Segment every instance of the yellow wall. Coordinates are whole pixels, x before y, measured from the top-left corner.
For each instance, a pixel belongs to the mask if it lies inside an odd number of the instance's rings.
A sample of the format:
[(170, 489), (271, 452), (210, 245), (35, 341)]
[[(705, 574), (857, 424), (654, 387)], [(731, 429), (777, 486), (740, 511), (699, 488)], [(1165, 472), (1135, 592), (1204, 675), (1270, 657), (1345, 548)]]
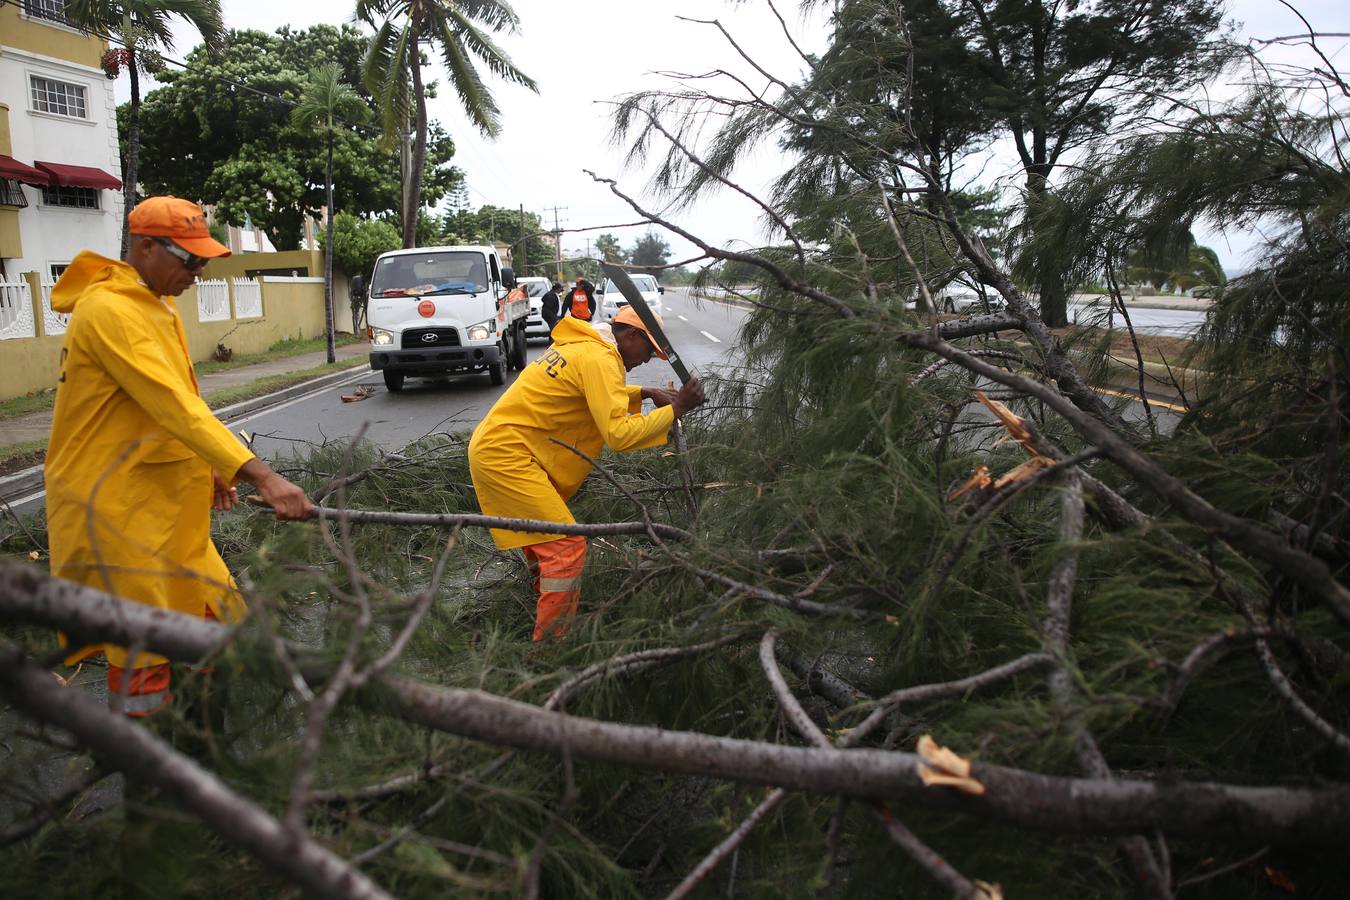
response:
[(266, 351), (273, 343), (284, 339), (313, 337), (324, 333), (323, 284), (278, 282), (270, 283), (263, 277), (263, 318), (200, 323), (197, 318), (197, 303), (195, 287), (184, 293), (176, 301), (188, 340), (190, 355), (194, 361), (209, 359), (215, 351), (217, 343), (223, 343), (237, 355)]
[(0, 207), (0, 257), (9, 258), (19, 258), (23, 256), (21, 236), (19, 221), (19, 209), (11, 207)]
[(50, 25), (21, 15), (21, 3), (6, 3), (0, 6), (0, 41), (4, 46), (88, 66), (99, 66), (107, 45), (102, 39), (63, 27)]
[[(202, 323), (198, 321), (196, 287), (191, 288), (175, 300), (188, 341), (191, 358), (198, 363), (211, 357), (221, 340), (237, 354), (262, 352), (280, 339), (313, 337), (324, 333), (323, 284), (274, 282), (270, 284), (263, 278), (263, 318)], [(6, 377), (0, 380), (0, 400), (21, 396), (33, 391), (54, 387), (59, 371), (58, 363), (63, 336), (45, 336), (42, 331), (41, 303), (34, 272), (26, 274), (34, 291), (34, 303), (39, 337), (0, 341), (0, 362)]]
[(7, 155), (12, 155), (12, 149), (9, 120), (10, 107), (5, 103), (0, 100), (0, 154)]
[(300, 275), (319, 277), (323, 275), (323, 255), (320, 251), (296, 250), (267, 253), (238, 253), (227, 257), (215, 259), (208, 263), (201, 277), (208, 280), (244, 276), (247, 271), (264, 269), (273, 270), (294, 269)]

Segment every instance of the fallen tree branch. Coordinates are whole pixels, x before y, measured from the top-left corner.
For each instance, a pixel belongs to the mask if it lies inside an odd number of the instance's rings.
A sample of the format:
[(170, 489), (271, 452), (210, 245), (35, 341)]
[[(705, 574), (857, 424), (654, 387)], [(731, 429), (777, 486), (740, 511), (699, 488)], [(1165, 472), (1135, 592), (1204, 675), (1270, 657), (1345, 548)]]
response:
[[(965, 877), (901, 823), (884, 803), (874, 801), (873, 810), (894, 842), (899, 846), (935, 880), (945, 888), (965, 900), (982, 900), (985, 896), (975, 883)], [(762, 638), (759, 651), (761, 665), (780, 707), (796, 731), (805, 739), (819, 749), (832, 749), (829, 740), (810, 718), (792, 693), (776, 664), (774, 656), (775, 633), (769, 630)]]
[(146, 729), (115, 713), (82, 691), (65, 688), (45, 671), (25, 659), (19, 647), (0, 640), (0, 693), (25, 715), (65, 730), (109, 765), (142, 782), (158, 787), (200, 818), (207, 826), (317, 896), (363, 900), (392, 900), (389, 894), (339, 857), (304, 835), (291, 833), (259, 806), (237, 795), (212, 774), (151, 735)]
[[(1084, 515), (1083, 494), (1078, 476), (1070, 474), (1061, 499), (1060, 540), (1065, 545), (1051, 572), (1046, 592), (1046, 616), (1043, 629), (1045, 652), (1057, 661), (1046, 680), (1051, 701), (1059, 716), (1066, 722), (1080, 768), (1087, 776), (1103, 779), (1113, 779), (1111, 771), (1081, 712), (1069, 667), (1071, 605), (1077, 574), (1079, 551), (1077, 546), (1083, 537)], [(1139, 889), (1146, 896), (1169, 900), (1174, 895), (1146, 838), (1141, 835), (1128, 835), (1119, 839), (1118, 846), (1130, 865), (1131, 873)]]
[[(868, 750), (808, 749), (645, 726), (615, 724), (548, 711), (477, 690), (445, 688), (385, 674), (370, 686), (378, 695), (363, 699), (375, 710), (451, 734), (520, 749), (560, 753), (566, 748), (579, 757), (653, 770), (872, 799), (897, 797), (922, 804), (1068, 834), (1170, 833), (1278, 844), (1338, 845), (1350, 828), (1350, 789), (1245, 786), (1206, 782), (1126, 780), (1057, 777), (976, 762), (971, 775), (987, 787), (984, 797), (971, 797), (925, 787), (917, 774), (918, 757), (909, 753)], [(182, 660), (197, 660), (213, 649), (228, 629), (201, 619), (122, 601), (83, 586), (60, 582), (27, 567), (0, 568), (0, 618), (70, 630), (77, 623), (91, 639), (125, 645), (140, 642), (146, 650)]]
[[(318, 519), (349, 522), (353, 524), (385, 524), (411, 526), (452, 527), (481, 527), (515, 531), (588, 536), (604, 536), (647, 533), (647, 526), (641, 522), (601, 523), (593, 524), (552, 522), (541, 520), (489, 516), (465, 513), (417, 513), (340, 509), (315, 505), (313, 516)], [(683, 541), (692, 539), (692, 533), (676, 527), (660, 523), (652, 523), (652, 530), (665, 539)]]
[(1350, 739), (1323, 718), (1301, 698), (1287, 676), (1281, 670), (1267, 641), (1259, 636), (1255, 641), (1256, 651), (1276, 691), (1287, 704), (1315, 731), (1343, 753), (1350, 753)]
[(1304, 551), (1288, 546), (1282, 537), (1248, 521), (1217, 508), (1194, 492), (1183, 482), (1121, 437), (1115, 429), (1093, 414), (1085, 412), (1060, 393), (1035, 380), (991, 365), (942, 340), (923, 334), (905, 336), (907, 343), (950, 359), (975, 373), (1039, 399), (1066, 420), (1107, 458), (1136, 478), (1142, 486), (1173, 507), (1179, 514), (1237, 548), (1247, 551), (1271, 564), (1288, 578), (1324, 600), (1345, 624), (1350, 624), (1350, 590), (1340, 583), (1322, 561)]

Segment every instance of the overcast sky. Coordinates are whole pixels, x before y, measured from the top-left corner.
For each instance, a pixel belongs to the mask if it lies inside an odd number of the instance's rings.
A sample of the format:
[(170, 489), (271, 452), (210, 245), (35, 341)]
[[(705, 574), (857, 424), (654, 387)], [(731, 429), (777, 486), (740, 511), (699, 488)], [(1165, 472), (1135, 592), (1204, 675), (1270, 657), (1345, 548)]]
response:
[[(642, 172), (624, 171), (622, 150), (608, 143), (611, 100), (626, 93), (671, 85), (660, 71), (702, 72), (721, 67), (742, 74), (753, 87), (765, 82), (744, 64), (714, 28), (678, 19), (719, 19), (748, 53), (785, 81), (797, 78), (804, 66), (764, 0), (731, 3), (726, 0), (513, 0), (522, 24), (519, 33), (497, 38), (514, 62), (539, 84), (539, 94), (487, 78), (503, 115), (503, 134), (495, 141), (484, 140), (469, 126), (448, 89), (431, 103), (430, 115), (447, 127), (457, 144), (456, 164), (466, 172), (472, 205), (524, 206), (552, 226), (554, 205), (564, 229), (633, 221), (637, 217), (604, 187), (593, 182), (582, 169), (618, 179), (630, 194), (641, 194), (646, 180)], [(228, 27), (271, 30), (284, 24), (300, 27), (343, 21), (351, 5), (324, 0), (222, 0)], [(762, 239), (757, 210), (746, 200), (722, 194), (678, 215), (677, 222), (714, 244)], [(1278, 0), (1234, 0), (1228, 8), (1243, 37), (1267, 38), (1301, 32), (1303, 26)], [(827, 44), (826, 17), (819, 12), (804, 21), (793, 0), (775, 0), (798, 44), (807, 52), (820, 52)], [(1350, 4), (1343, 0), (1307, 0), (1296, 4), (1319, 32), (1350, 32)], [(742, 165), (745, 186), (761, 189), (788, 163), (774, 152), (764, 152)], [(1240, 268), (1252, 237), (1203, 235), (1214, 243), (1229, 270)], [(1350, 71), (1350, 53), (1344, 40), (1328, 40), (1339, 68)], [(174, 56), (181, 59), (197, 40), (190, 30), (182, 31)], [(666, 233), (678, 259), (695, 253), (691, 245)], [(564, 235), (567, 251), (584, 251), (586, 235)], [(627, 246), (643, 229), (614, 229)], [(1301, 50), (1281, 51), (1289, 58), (1306, 59)]]

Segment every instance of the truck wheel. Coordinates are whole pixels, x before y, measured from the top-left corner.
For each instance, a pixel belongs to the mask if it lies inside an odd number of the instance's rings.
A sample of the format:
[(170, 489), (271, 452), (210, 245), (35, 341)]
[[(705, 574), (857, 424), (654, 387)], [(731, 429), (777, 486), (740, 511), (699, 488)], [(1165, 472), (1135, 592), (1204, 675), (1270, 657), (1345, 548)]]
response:
[(384, 381), (388, 391), (392, 393), (401, 391), (404, 386), (406, 373), (385, 369), (383, 372)]
[(516, 327), (516, 338), (513, 349), (513, 360), (514, 368), (518, 371), (523, 371), (527, 364), (527, 352), (528, 342), (523, 324)]
[(504, 384), (507, 371), (507, 356), (505, 348), (501, 348), (497, 362), (490, 367), (488, 372), (492, 386), (500, 386)]

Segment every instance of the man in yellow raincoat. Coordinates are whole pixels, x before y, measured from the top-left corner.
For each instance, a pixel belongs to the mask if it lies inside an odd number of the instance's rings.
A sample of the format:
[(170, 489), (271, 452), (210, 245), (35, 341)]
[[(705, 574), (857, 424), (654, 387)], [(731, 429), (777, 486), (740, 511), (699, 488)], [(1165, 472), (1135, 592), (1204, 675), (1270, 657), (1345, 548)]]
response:
[[(53, 309), (73, 314), (64, 337), (52, 429), (45, 466), (52, 574), (151, 606), (231, 622), (244, 615), (244, 603), (210, 537), (210, 509), (229, 509), (238, 498), (233, 486), (239, 479), (252, 483), (281, 519), (308, 518), (311, 506), (302, 489), (281, 477), (244, 447), (212, 413), (200, 396), (181, 321), (172, 300), (194, 282), (209, 258), (228, 255), (228, 249), (211, 238), (202, 209), (187, 200), (156, 196), (138, 204), (129, 217), (130, 242), (125, 263), (82, 251), (52, 289)], [(107, 655), (109, 698), (131, 716), (146, 716), (169, 702), (170, 672), (165, 658), (143, 653), (130, 660), (127, 648), (97, 644), (74, 650), (67, 664), (101, 652)]]
[[(469, 447), (470, 474), (484, 515), (526, 518), (570, 523), (575, 521), (566, 505), (592, 468), (589, 462), (551, 438), (573, 447), (594, 458), (605, 445), (619, 452), (662, 445), (674, 420), (703, 402), (704, 392), (696, 377), (677, 392), (625, 384), (624, 372), (664, 354), (631, 307), (622, 308), (609, 326), (595, 326), (573, 317), (561, 319), (552, 332), (553, 345), (522, 372), (475, 429)], [(564, 634), (577, 607), (587, 544), (584, 537), (492, 530), (493, 540), (500, 549), (522, 548), (539, 591), (533, 640)], [(658, 408), (641, 415), (642, 400), (651, 398)]]

